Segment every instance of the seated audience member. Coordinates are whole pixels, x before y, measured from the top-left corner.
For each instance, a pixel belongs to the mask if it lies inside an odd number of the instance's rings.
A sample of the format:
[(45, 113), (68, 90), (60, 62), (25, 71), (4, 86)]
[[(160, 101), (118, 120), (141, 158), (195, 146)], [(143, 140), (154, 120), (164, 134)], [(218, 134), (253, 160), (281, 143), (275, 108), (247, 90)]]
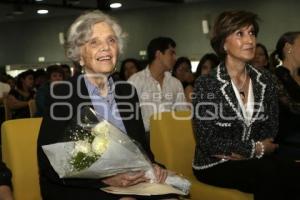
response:
[[(300, 159), (300, 128), (299, 124), (300, 120), (300, 82), (296, 82), (299, 77), (298, 71), (300, 68), (300, 32), (287, 32), (280, 37), (277, 43), (275, 52), (278, 57), (283, 63), (275, 69), (275, 73), (278, 80), (279, 111), (279, 127), (278, 142), (283, 145), (287, 145), (286, 149), (286, 153), (291, 156), (296, 156), (296, 159)], [(289, 146), (294, 146), (298, 147), (298, 150), (293, 148), (289, 148)]]
[(138, 72), (142, 69), (137, 59), (129, 58), (122, 61), (120, 70), (119, 77), (121, 80), (125, 80), (126, 81), (134, 74)]
[(257, 34), (259, 29), (257, 21), (257, 15), (247, 11), (227, 11), (220, 14), (215, 21), (211, 42), (212, 47), (223, 62), (216, 68), (216, 74), (212, 76), (200, 76), (195, 83), (194, 116), (194, 123), (196, 143), (196, 148), (193, 165), (194, 175), (202, 182), (216, 186), (235, 189), (249, 193), (254, 193), (254, 200), (264, 200), (268, 199), (277, 200), (293, 200), (299, 198), (300, 182), (299, 165), (294, 160), (277, 156), (274, 152), (279, 146), (274, 142), (278, 129), (278, 107), (275, 83), (271, 75), (267, 70), (259, 71), (247, 63), (254, 58)]
[[(69, 29), (66, 48), (67, 55), (73, 62), (79, 62), (84, 69), (82, 76), (77, 76), (70, 80), (70, 85), (66, 84), (56, 84), (53, 89), (53, 95), (49, 95), (47, 99), (45, 112), (38, 137), (38, 160), (40, 176), (40, 186), (43, 199), (52, 200), (65, 200), (69, 199), (84, 200), (112, 200), (163, 199), (169, 195), (145, 197), (143, 196), (121, 195), (113, 194), (102, 191), (100, 188), (110, 186), (125, 187), (135, 185), (142, 182), (148, 181), (143, 171), (122, 173), (100, 179), (87, 178), (83, 179), (75, 178), (59, 178), (43, 151), (41, 146), (58, 142), (63, 135), (67, 127), (72, 123), (82, 123), (79, 121), (73, 121), (80, 113), (80, 106), (83, 104), (91, 106), (94, 109), (98, 119), (105, 119), (117, 127), (134, 140), (139, 143), (151, 161), (154, 162), (154, 157), (151, 151), (150, 146), (146, 139), (146, 135), (141, 116), (138, 97), (133, 87), (128, 83), (117, 84), (110, 76), (116, 67), (118, 57), (122, 50), (125, 35), (119, 25), (109, 16), (99, 11), (92, 11), (82, 15), (74, 21)], [(158, 182), (164, 183), (167, 175), (166, 170), (153, 163), (155, 172)], [(50, 106), (57, 104), (62, 105), (62, 103), (69, 106), (54, 106), (51, 111)], [(70, 94), (70, 98), (59, 98)], [(71, 115), (71, 119), (67, 116)]]
[(128, 81), (134, 85), (137, 90), (138, 95), (141, 103), (141, 107), (143, 119), (146, 131), (149, 132), (150, 127), (150, 117), (155, 113), (167, 111), (188, 109), (182, 85), (179, 80), (173, 77), (170, 72), (176, 61), (176, 49), (175, 51), (176, 44), (171, 38), (165, 37), (159, 37), (150, 41), (147, 50), (148, 60), (150, 64), (143, 70), (137, 73), (130, 77)]
[(265, 69), (269, 70), (269, 57), (268, 52), (266, 48), (263, 44), (257, 42), (255, 52), (255, 56), (253, 60), (250, 62), (252, 66), (253, 66), (258, 69)]
[(211, 71), (216, 67), (219, 65), (220, 61), (217, 55), (213, 53), (207, 53), (201, 58), (196, 70), (195, 77), (195, 79), (202, 75), (210, 75)]
[(191, 103), (192, 101), (193, 86), (194, 82), (194, 78), (191, 70), (192, 68), (190, 60), (186, 57), (182, 57), (178, 58), (174, 66), (172, 71), (172, 75), (175, 77), (182, 83), (185, 95), (187, 102)]
[(21, 73), (17, 76), (16, 87), (13, 89), (11, 89), (7, 97), (7, 101), (9, 109), (11, 109), (13, 119), (22, 118), (26, 118), (30, 117), (29, 109), (28, 105), (28, 101), (34, 98), (35, 93), (33, 89), (34, 83), (34, 74), (33, 70), (28, 70), (26, 71)]
[(70, 66), (66, 64), (62, 64), (60, 65), (64, 73), (63, 75), (64, 79), (64, 80), (68, 80), (71, 76), (72, 74)]
[(47, 80), (46, 73), (44, 69), (39, 69), (35, 71), (34, 74), (34, 88), (36, 92), (39, 88), (41, 86), (45, 83), (47, 82)]
[(37, 110), (36, 116), (39, 117), (43, 116), (44, 110), (45, 110), (45, 106), (46, 98), (50, 90), (51, 83), (53, 83), (57, 81), (61, 81), (64, 79), (64, 75), (65, 75), (64, 71), (60, 65), (52, 65), (46, 68), (48, 69), (46, 71), (47, 75), (47, 82), (45, 83), (37, 90), (35, 100), (36, 100), (36, 104)]
[(12, 185), (11, 180), (12, 175), (11, 172), (1, 160), (0, 162), (0, 200), (13, 200), (13, 197), (11, 189)]

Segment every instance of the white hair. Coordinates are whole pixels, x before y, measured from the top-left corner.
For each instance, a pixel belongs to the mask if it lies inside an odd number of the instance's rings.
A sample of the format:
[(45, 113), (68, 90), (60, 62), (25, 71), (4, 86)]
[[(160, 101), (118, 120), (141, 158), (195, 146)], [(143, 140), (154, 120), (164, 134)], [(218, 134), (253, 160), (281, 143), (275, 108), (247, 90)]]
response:
[(92, 29), (93, 25), (100, 22), (104, 22), (111, 26), (116, 35), (119, 49), (120, 54), (121, 53), (123, 52), (124, 42), (126, 35), (122, 30), (119, 24), (113, 19), (109, 16), (98, 10), (88, 12), (78, 17), (71, 25), (68, 32), (67, 36), (67, 40), (65, 48), (66, 50), (66, 56), (73, 61), (79, 62), (80, 58), (80, 47), (86, 43), (90, 38), (92, 34)]

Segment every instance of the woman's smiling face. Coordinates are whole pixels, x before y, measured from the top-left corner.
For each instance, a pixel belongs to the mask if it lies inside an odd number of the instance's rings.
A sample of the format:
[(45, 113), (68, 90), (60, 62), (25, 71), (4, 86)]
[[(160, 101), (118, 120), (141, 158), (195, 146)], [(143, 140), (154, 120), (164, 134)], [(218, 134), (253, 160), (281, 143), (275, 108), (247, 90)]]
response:
[(114, 69), (116, 65), (119, 52), (119, 48), (116, 34), (115, 33), (110, 25), (104, 22), (100, 22), (93, 25), (92, 29), (92, 33), (91, 37), (88, 42), (81, 47), (81, 57), (80, 62), (84, 67), (86, 73), (91, 74), (110, 74)]

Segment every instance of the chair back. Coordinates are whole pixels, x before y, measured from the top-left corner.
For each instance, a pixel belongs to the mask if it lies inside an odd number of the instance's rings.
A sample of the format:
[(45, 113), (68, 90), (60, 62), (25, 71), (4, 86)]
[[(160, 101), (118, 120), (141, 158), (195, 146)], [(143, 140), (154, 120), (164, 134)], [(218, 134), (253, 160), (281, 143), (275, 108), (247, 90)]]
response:
[(206, 184), (199, 181), (194, 177), (192, 169), (192, 162), (194, 157), (195, 145), (195, 141), (192, 124), (192, 113), (189, 111), (182, 111), (178, 112), (167, 112), (156, 114), (150, 118), (150, 138), (151, 148), (155, 156), (155, 160), (165, 165), (168, 169), (182, 174), (190, 180), (192, 184), (190, 192), (190, 196), (191, 200), (214, 200), (218, 199), (227, 200), (253, 200), (253, 195), (251, 194), (241, 192), (237, 190), (218, 187)]
[(13, 195), (15, 200), (41, 200), (39, 181), (37, 158), (37, 139), (39, 131), (42, 118), (26, 118), (24, 119), (20, 119), (5, 121), (2, 125), (1, 129), (2, 133), (2, 154), (3, 160), (12, 172)]
[(35, 116), (37, 111), (36, 103), (35, 99), (32, 99), (28, 101), (28, 104), (30, 115), (31, 118)]
[(192, 115), (190, 111), (182, 111), (178, 112), (165, 112), (153, 115), (150, 121), (150, 138), (151, 148), (155, 156), (155, 159), (165, 165), (168, 169), (173, 170), (186, 176), (193, 176), (192, 167), (192, 162), (194, 154), (195, 146), (195, 142), (193, 132), (191, 119)]

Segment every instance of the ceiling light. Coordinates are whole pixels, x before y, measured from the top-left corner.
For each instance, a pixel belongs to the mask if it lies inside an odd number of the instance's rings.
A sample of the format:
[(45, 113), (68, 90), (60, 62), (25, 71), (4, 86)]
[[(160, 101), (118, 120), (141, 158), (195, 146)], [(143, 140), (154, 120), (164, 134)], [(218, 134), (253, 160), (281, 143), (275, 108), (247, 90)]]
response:
[(35, 0), (35, 2), (42, 2), (44, 0)]
[(38, 12), (36, 13), (41, 14), (48, 14), (49, 11), (45, 9), (40, 9), (36, 11)]
[(113, 9), (122, 7), (122, 4), (120, 3), (111, 3), (110, 6), (110, 8), (114, 8)]

